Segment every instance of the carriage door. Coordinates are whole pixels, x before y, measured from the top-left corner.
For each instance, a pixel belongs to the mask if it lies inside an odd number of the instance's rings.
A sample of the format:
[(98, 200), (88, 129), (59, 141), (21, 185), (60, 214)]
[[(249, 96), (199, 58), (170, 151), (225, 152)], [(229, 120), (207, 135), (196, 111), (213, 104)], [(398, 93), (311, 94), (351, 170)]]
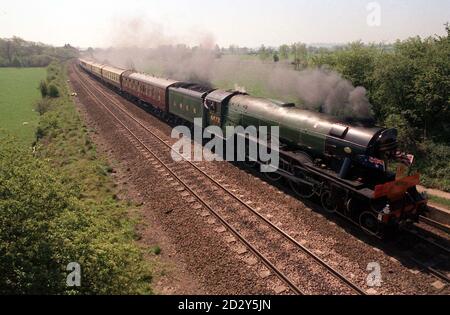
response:
[(216, 102), (209, 100), (205, 100), (206, 104), (207, 112), (206, 118), (207, 117), (205, 126), (217, 126), (221, 127), (222, 123), (222, 111), (221, 113), (222, 108), (222, 104), (218, 102)]

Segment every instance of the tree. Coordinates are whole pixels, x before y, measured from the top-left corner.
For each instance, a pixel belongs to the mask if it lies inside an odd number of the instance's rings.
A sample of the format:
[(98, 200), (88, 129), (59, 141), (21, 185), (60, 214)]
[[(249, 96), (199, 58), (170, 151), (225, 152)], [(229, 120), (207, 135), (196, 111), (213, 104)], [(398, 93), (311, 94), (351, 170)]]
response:
[(59, 91), (56, 85), (52, 84), (51, 83), (48, 87), (48, 95), (53, 98), (56, 98), (60, 96)]
[(13, 56), (12, 47), (12, 41), (11, 41), (7, 39), (5, 42), (5, 51), (6, 57), (8, 60), (9, 64), (13, 63), (12, 62), (12, 54)]
[(288, 45), (284, 44), (279, 47), (280, 58), (285, 60), (289, 58), (290, 49)]
[(9, 65), (8, 61), (1, 56), (0, 57), (0, 67), (5, 67)]
[(278, 55), (276, 52), (273, 56), (273, 60), (275, 63), (280, 61), (278, 60), (280, 60)]
[(265, 46), (266, 45), (261, 45), (261, 46), (258, 51), (258, 52), (260, 59), (265, 60), (268, 58), (269, 58), (270, 54), (268, 50)]
[(384, 53), (377, 61), (372, 78), (373, 83), (371, 96), (375, 104), (375, 109), (380, 119), (384, 119), (391, 113), (397, 113), (403, 115), (410, 125), (421, 131), (422, 138), (434, 138), (440, 141), (447, 141), (450, 133), (450, 98), (449, 94), (450, 88), (450, 45), (449, 36), (444, 37), (430, 38), (423, 40), (418, 37), (395, 43), (394, 53)]
[(42, 80), (41, 81), (39, 85), (39, 89), (41, 93), (42, 98), (43, 98), (47, 97), (48, 93), (48, 87), (46, 81)]
[(391, 114), (386, 118), (385, 123), (386, 127), (393, 128), (397, 129), (398, 133), (398, 138), (397, 138), (399, 145), (400, 149), (405, 150), (403, 151), (408, 151), (415, 146), (415, 133), (414, 128), (411, 127), (405, 117), (400, 114)]
[(0, 39), (0, 66), (29, 67), (42, 67), (47, 66), (54, 60), (59, 60), (64, 61), (78, 56), (78, 50), (67, 44), (63, 47), (59, 47), (57, 48), (40, 43), (28, 42), (18, 37), (14, 37), (11, 39)]
[(220, 46), (216, 44), (214, 48), (214, 53), (216, 58), (221, 58), (222, 54), (221, 51)]
[(307, 66), (307, 49), (305, 44), (299, 43), (295, 43), (291, 45), (291, 51), (294, 55), (294, 59), (293, 63), (295, 67), (296, 70), (299, 70)]
[(89, 47), (86, 52), (89, 57), (93, 58), (94, 56), (94, 49), (91, 47)]
[(17, 56), (14, 56), (13, 61), (12, 59), (11, 66), (14, 67), (21, 67), (22, 63), (21, 65), (21, 62)]

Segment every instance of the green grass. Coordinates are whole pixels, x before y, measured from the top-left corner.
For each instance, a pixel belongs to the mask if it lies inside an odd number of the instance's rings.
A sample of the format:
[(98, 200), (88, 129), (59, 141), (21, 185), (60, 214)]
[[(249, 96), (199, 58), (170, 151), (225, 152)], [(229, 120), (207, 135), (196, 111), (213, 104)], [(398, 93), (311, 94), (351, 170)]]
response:
[(162, 251), (160, 247), (157, 245), (155, 246), (154, 246), (150, 248), (150, 252), (156, 255), (160, 255), (161, 251)]
[(40, 93), (38, 87), (40, 80), (46, 77), (46, 68), (0, 68), (0, 128), (5, 130), (10, 134), (17, 138), (20, 143), (26, 146), (30, 146), (35, 138), (35, 132), (39, 119), (38, 115), (34, 110), (34, 105), (36, 101), (40, 99)]
[(444, 207), (450, 209), (450, 200), (445, 198), (434, 196), (430, 194), (428, 195), (430, 202), (431, 202)]

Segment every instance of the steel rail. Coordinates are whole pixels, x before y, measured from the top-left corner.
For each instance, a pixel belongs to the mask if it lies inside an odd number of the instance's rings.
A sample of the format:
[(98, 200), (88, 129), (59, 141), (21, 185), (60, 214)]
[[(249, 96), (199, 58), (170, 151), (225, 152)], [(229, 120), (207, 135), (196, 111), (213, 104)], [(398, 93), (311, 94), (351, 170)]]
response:
[(420, 216), (419, 221), (423, 223), (438, 229), (439, 230), (443, 232), (448, 233), (450, 234), (450, 227), (446, 225), (436, 221), (424, 216)]

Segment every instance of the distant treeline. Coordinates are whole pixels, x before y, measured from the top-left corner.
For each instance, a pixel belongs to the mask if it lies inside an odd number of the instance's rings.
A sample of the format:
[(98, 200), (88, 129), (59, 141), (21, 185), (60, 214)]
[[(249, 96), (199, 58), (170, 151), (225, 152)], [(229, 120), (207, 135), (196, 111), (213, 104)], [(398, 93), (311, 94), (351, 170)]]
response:
[(53, 61), (64, 61), (78, 56), (78, 50), (68, 44), (62, 47), (55, 47), (39, 43), (26, 41), (18, 37), (14, 37), (10, 39), (0, 39), (0, 67), (46, 67)]

